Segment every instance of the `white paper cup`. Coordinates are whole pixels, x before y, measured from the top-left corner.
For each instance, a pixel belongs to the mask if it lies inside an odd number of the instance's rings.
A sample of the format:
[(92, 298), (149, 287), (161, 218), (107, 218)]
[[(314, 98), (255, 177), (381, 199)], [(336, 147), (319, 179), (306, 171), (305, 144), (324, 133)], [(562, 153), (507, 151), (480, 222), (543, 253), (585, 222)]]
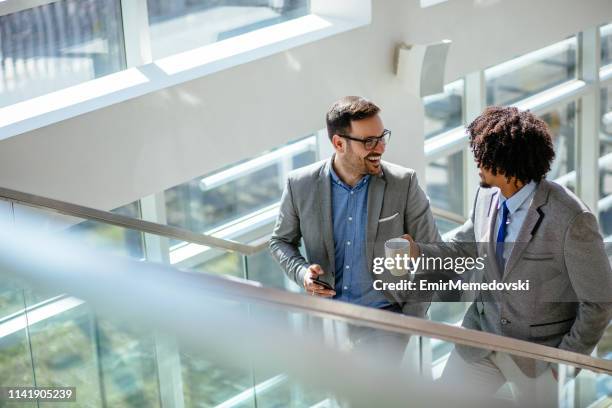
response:
[[(410, 241), (403, 238), (393, 238), (385, 242), (385, 257), (393, 259), (393, 266), (388, 269), (393, 276), (403, 276), (411, 272), (411, 260), (405, 265), (404, 259), (410, 256)], [(398, 264), (395, 262), (398, 256), (403, 260)], [(390, 261), (385, 260), (385, 261), (390, 263)]]

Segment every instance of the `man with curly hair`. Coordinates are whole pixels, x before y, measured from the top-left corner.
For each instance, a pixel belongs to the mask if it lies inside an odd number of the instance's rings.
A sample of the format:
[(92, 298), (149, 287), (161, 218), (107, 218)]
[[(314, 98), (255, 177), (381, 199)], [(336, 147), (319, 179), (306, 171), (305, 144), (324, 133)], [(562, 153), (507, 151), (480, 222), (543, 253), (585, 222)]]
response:
[[(463, 327), (511, 337), (578, 353), (590, 354), (601, 338), (611, 318), (612, 273), (595, 216), (571, 191), (545, 178), (555, 156), (550, 133), (545, 123), (530, 112), (511, 107), (489, 107), (468, 126), (469, 142), (477, 163), (481, 182), (470, 218), (452, 239), (437, 245), (421, 243), (412, 246), (412, 256), (423, 255), (429, 257), (483, 257), (487, 259), (486, 268), (477, 279), (482, 282), (529, 282), (529, 290), (492, 290), (478, 292), (463, 321)], [(508, 381), (520, 406), (556, 406), (556, 368), (546, 363), (487, 350), (457, 345), (446, 366), (441, 380), (493, 393)]]

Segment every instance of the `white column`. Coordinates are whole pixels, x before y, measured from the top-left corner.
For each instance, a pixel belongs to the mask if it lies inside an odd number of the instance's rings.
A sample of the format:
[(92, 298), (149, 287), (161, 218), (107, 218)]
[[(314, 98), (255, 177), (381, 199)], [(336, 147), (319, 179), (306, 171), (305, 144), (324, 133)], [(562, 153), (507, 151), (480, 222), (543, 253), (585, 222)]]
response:
[[(486, 87), (484, 71), (479, 71), (468, 74), (465, 78), (464, 111), (464, 120), (467, 125), (482, 113), (486, 106)], [(464, 157), (464, 173), (465, 177), (464, 202), (464, 215), (467, 217), (472, 209), (474, 200), (480, 181), (478, 175), (478, 170), (473, 158), (473, 155), (468, 145), (465, 150)]]
[(126, 61), (128, 68), (134, 67), (146, 64), (152, 62), (152, 57), (147, 4), (147, 0), (122, 0), (121, 4), (122, 20), (123, 26)]
[[(163, 192), (145, 197), (140, 200), (141, 216), (143, 220), (164, 224), (167, 223), (166, 217), (165, 198), (164, 193)], [(169, 242), (167, 238), (152, 234), (144, 234), (144, 238), (146, 259), (154, 262), (169, 263)]]
[[(184, 400), (181, 365), (179, 348), (174, 337), (166, 333), (155, 333), (155, 346), (161, 404), (162, 408), (184, 408)], [(166, 224), (165, 198), (163, 192), (140, 199), (142, 220)], [(169, 242), (167, 238), (145, 233), (144, 238), (146, 259), (154, 262), (169, 263)]]
[(598, 164), (600, 145), (599, 141), (600, 127), (600, 91), (599, 76), (601, 48), (600, 43), (600, 32), (598, 27), (593, 27), (579, 34), (579, 77), (589, 85), (589, 90), (582, 98), (579, 103), (578, 118), (577, 153), (577, 192), (580, 197), (596, 216), (598, 216), (599, 184), (599, 173)]

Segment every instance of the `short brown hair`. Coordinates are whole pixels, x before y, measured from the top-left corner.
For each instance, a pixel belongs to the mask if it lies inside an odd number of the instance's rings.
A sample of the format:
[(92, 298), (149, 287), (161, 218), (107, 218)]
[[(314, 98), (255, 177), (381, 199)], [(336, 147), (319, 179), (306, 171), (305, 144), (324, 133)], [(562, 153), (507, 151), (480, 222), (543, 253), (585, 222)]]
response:
[(326, 115), (326, 122), (329, 139), (331, 140), (334, 134), (346, 134), (350, 133), (351, 121), (355, 121), (372, 117), (380, 112), (380, 108), (370, 101), (362, 97), (356, 96), (345, 96), (334, 103), (329, 109)]
[(542, 180), (550, 169), (555, 155), (551, 135), (545, 122), (528, 111), (520, 111), (515, 107), (505, 107), (493, 106), (488, 108), (467, 127), (469, 135), (469, 144), (479, 166), (491, 171), (493, 175), (502, 174), (508, 179), (514, 177), (524, 183)]

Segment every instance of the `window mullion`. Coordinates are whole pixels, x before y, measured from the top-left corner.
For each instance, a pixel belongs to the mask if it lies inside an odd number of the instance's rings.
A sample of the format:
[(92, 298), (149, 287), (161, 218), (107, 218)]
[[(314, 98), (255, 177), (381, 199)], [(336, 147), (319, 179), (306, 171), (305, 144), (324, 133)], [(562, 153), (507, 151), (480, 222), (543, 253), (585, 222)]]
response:
[(579, 103), (577, 135), (577, 192), (580, 197), (596, 216), (598, 215), (599, 185), (599, 171), (598, 167), (599, 151), (600, 117), (600, 96), (599, 75), (601, 46), (600, 45), (600, 32), (598, 26), (583, 31), (579, 36), (579, 68), (578, 72), (579, 78), (590, 85), (587, 93), (583, 95)]
[[(468, 74), (465, 79), (464, 118), (466, 124), (469, 123), (482, 113), (486, 106), (486, 91), (484, 71), (481, 70)], [(468, 217), (472, 209), (474, 198), (479, 187), (480, 182), (476, 165), (473, 159), (473, 154), (467, 145), (463, 156), (464, 170), (464, 212), (464, 216)]]
[(126, 64), (128, 68), (139, 66), (152, 62), (151, 42), (150, 38), (149, 27), (147, 0), (121, 0), (121, 5), (123, 32), (126, 60)]

